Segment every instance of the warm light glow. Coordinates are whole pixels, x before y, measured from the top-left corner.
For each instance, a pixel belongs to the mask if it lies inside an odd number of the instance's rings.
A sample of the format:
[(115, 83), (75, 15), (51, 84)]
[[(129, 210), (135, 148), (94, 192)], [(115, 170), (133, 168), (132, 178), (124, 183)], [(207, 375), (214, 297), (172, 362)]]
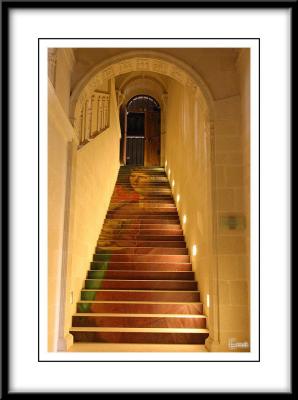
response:
[(165, 162), (165, 167), (167, 167), (167, 159)]
[(170, 177), (171, 171), (169, 168), (168, 173), (169, 178)]
[(183, 217), (183, 224), (185, 224), (187, 220), (187, 216), (185, 214)]
[(210, 306), (210, 296), (208, 293), (206, 296), (206, 304), (209, 309)]
[(175, 180), (173, 178), (172, 182), (172, 186), (174, 189), (175, 185)]
[(192, 255), (195, 256), (196, 256), (197, 252), (197, 246), (195, 245), (193, 245), (192, 250)]
[(176, 200), (178, 204), (180, 200), (180, 194), (177, 194)]

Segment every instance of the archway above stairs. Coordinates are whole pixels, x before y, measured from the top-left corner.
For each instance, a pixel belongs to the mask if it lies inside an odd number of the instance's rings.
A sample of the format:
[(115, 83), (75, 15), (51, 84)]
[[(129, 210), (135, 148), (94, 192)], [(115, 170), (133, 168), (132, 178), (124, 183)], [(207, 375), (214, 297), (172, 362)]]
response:
[(207, 85), (201, 77), (187, 64), (175, 58), (164, 53), (150, 50), (146, 51), (137, 49), (132, 52), (130, 51), (119, 56), (113, 57), (97, 65), (77, 84), (72, 93), (70, 104), (70, 117), (75, 127), (79, 118), (81, 109), (84, 104), (96, 89), (106, 81), (125, 73), (134, 72), (155, 72), (169, 77), (177, 81), (182, 85), (205, 100), (211, 120), (213, 119), (213, 99), (210, 91)]

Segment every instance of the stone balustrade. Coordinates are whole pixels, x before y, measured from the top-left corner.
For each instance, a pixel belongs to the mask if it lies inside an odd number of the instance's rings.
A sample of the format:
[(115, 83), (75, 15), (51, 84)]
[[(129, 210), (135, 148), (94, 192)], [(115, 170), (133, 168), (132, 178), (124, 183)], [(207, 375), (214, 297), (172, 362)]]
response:
[(79, 148), (80, 148), (108, 128), (110, 124), (110, 93), (94, 91), (90, 97), (84, 102), (78, 115), (75, 119), (74, 123), (74, 127), (78, 137), (79, 143)]

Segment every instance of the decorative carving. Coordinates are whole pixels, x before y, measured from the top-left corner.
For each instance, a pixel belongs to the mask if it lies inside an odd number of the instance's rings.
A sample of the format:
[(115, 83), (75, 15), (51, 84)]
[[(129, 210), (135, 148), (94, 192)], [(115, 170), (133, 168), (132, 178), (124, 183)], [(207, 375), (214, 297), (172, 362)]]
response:
[(144, 71), (148, 71), (152, 70), (152, 64), (151, 60), (145, 58), (143, 59), (141, 58), (137, 58), (135, 62), (136, 68), (137, 71), (144, 70)]
[(119, 74), (123, 74), (129, 72), (133, 70), (133, 64), (129, 61), (126, 61), (119, 63), (118, 68), (118, 72)]
[(102, 71), (102, 75), (104, 80), (108, 80), (115, 76), (115, 74), (112, 66), (109, 67)]
[(57, 49), (53, 48), (49, 48), (48, 51), (48, 76), (54, 87), (55, 87), (56, 72), (57, 54)]

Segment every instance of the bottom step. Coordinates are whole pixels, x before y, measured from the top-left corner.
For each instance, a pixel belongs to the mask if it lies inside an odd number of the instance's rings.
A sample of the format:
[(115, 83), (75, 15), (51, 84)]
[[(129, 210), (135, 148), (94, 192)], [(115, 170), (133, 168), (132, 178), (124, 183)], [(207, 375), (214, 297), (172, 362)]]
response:
[(139, 344), (133, 343), (129, 344), (123, 343), (75, 343), (69, 348), (68, 352), (127, 352), (191, 352), (207, 352), (205, 345), (171, 344)]
[(99, 328), (95, 327), (83, 328), (76, 327), (71, 329), (70, 332), (74, 337), (74, 342), (91, 342), (100, 343), (104, 342), (113, 343), (138, 343), (173, 344), (204, 344), (209, 334), (207, 329), (183, 329), (179, 328), (175, 329), (171, 328)]

